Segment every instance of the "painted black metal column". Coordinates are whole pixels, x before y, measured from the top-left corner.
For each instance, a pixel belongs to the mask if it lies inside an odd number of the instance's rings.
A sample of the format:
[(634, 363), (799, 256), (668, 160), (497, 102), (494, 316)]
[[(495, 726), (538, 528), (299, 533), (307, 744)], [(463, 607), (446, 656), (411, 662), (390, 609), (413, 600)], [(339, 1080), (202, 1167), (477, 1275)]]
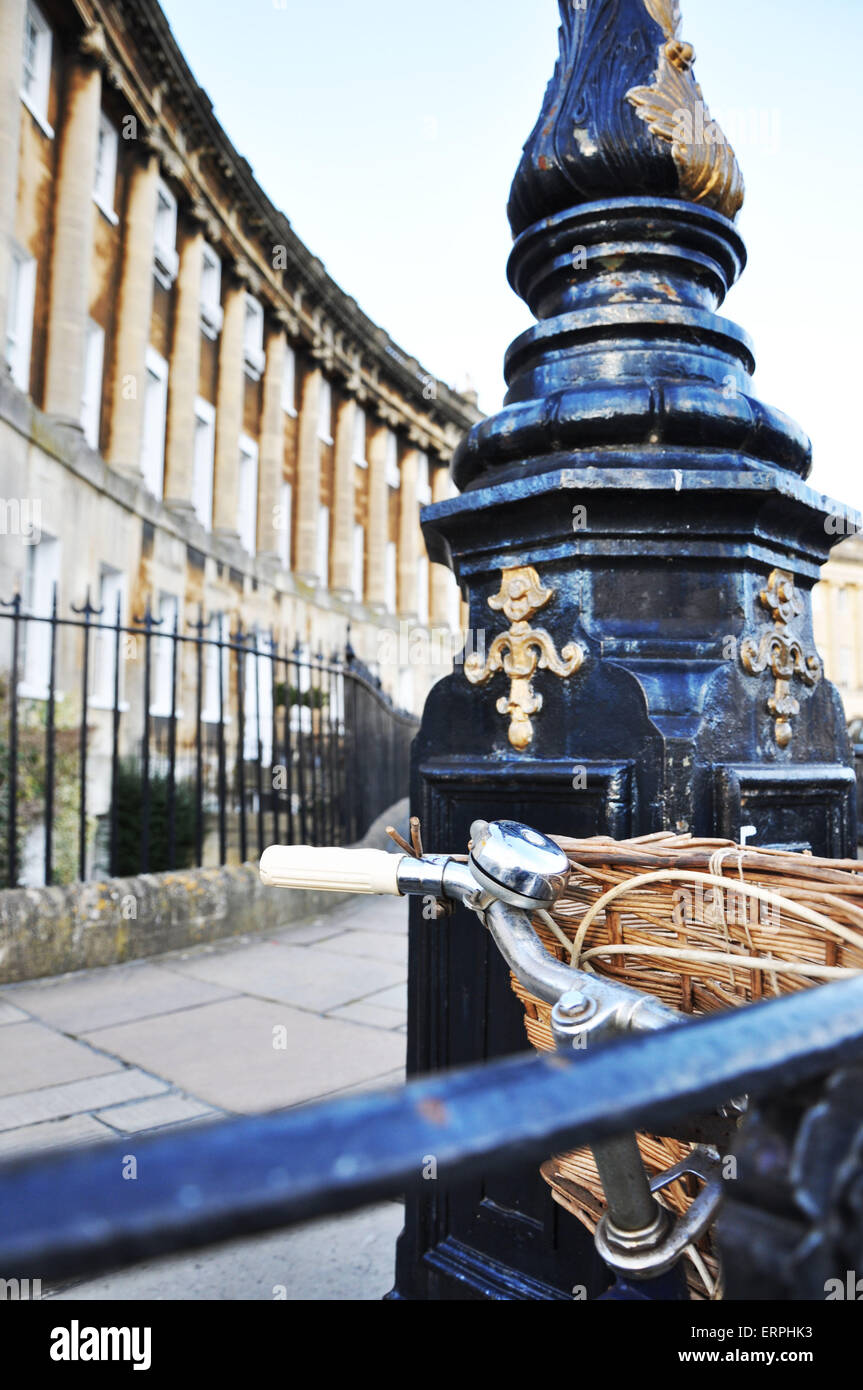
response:
[[(756, 842), (839, 856), (855, 852), (854, 778), (842, 707), (814, 648), (810, 594), (836, 535), (830, 520), (840, 509), (807, 487), (810, 443), (790, 419), (754, 398), (754, 350), (745, 332), (716, 313), (746, 261), (735, 223), (744, 188), (734, 155), (703, 103), (675, 0), (560, 0), (562, 54), (516, 176), (509, 207), (515, 240), (509, 279), (538, 319), (508, 350), (506, 407), (474, 429), (453, 461), (462, 496), (425, 510), (424, 528), (433, 558), (451, 563), (470, 604), (469, 658), (431, 693), (414, 751), (413, 807), (432, 851), (463, 851), (473, 818), (515, 817), (548, 832), (623, 837), (665, 829), (731, 837), (754, 825)], [(410, 1203), (399, 1249), (396, 1298), (568, 1298), (576, 1285), (597, 1294), (607, 1281), (585, 1232), (553, 1203), (532, 1162), (501, 1176), (453, 1186), (441, 1170)], [(409, 1068), (414, 1075), (504, 1055), (526, 1047), (521, 1009), (510, 991), (507, 971), (476, 919), (462, 912), (445, 924), (424, 921), (419, 908), (410, 927)]]

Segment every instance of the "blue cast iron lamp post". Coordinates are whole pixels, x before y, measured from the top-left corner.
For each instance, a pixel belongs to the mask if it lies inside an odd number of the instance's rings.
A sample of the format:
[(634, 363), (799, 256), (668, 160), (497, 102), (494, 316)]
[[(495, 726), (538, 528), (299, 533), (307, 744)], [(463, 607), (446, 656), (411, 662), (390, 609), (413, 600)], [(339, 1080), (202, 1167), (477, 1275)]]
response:
[[(811, 593), (847, 510), (809, 489), (811, 444), (795, 423), (753, 394), (754, 349), (746, 333), (717, 312), (745, 264), (745, 249), (734, 222), (745, 195), (740, 169), (696, 82), (677, 0), (561, 0), (560, 59), (515, 177), (508, 209), (515, 239), (508, 275), (538, 321), (508, 349), (506, 405), (464, 439), (452, 466), (462, 496), (426, 509), (423, 525), (432, 558), (451, 565), (470, 604), (471, 657), (431, 693), (414, 750), (412, 797), (429, 848), (446, 852), (465, 844), (473, 820), (515, 819), (548, 833), (626, 837), (664, 829), (737, 839), (743, 826), (756, 826), (755, 842), (840, 857), (855, 852), (854, 777), (841, 700), (824, 675), (812, 632)], [(576, 1284), (596, 1295), (608, 1281), (586, 1231), (555, 1207), (533, 1162), (467, 1183), (428, 1182), (408, 1203), (394, 1296), (409, 1299), (569, 1299)], [(430, 925), (417, 907), (412, 921), (409, 996), (409, 1071), (418, 1074), (505, 1056), (527, 1046), (521, 1010), (493, 944), (467, 912)]]

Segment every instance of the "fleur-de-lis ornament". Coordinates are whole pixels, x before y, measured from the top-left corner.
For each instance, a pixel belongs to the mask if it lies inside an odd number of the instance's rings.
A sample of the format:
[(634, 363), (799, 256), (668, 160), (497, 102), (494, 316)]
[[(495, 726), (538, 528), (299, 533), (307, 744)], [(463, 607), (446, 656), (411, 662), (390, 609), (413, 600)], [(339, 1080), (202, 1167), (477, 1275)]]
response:
[(796, 676), (808, 687), (816, 686), (823, 675), (823, 664), (816, 653), (806, 653), (802, 642), (791, 629), (790, 624), (804, 612), (803, 600), (795, 585), (793, 574), (777, 568), (769, 576), (767, 586), (759, 595), (760, 603), (773, 617), (773, 628), (763, 633), (758, 644), (751, 639), (744, 642), (741, 648), (741, 661), (747, 673), (758, 676), (769, 668), (775, 681), (774, 692), (766, 704), (775, 721), (775, 739), (779, 748), (787, 748), (793, 737), (792, 719), (800, 713), (800, 704), (791, 692), (791, 683)]
[(510, 695), (500, 697), (496, 706), (499, 713), (510, 716), (509, 741), (517, 751), (524, 751), (533, 740), (532, 717), (541, 711), (544, 699), (533, 687), (532, 680), (538, 670), (549, 670), (562, 679), (570, 678), (581, 666), (585, 658), (585, 650), (576, 643), (569, 643), (558, 656), (552, 636), (544, 628), (531, 628), (530, 619), (554, 598), (554, 590), (543, 587), (535, 570), (531, 566), (502, 570), (501, 590), (487, 601), (493, 611), (502, 611), (510, 623), (510, 629), (495, 638), (485, 659), (475, 652), (465, 660), (465, 676), (472, 685), (484, 685), (500, 670), (510, 681)]

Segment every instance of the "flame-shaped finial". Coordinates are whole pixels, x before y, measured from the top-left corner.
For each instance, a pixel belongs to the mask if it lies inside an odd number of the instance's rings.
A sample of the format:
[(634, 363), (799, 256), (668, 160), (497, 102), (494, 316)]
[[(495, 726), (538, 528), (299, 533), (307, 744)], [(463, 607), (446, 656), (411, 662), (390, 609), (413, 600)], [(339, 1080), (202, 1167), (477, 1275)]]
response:
[(536, 126), (526, 145), (511, 191), (509, 214), (514, 236), (541, 219), (582, 203), (611, 197), (656, 196), (701, 203), (733, 219), (743, 204), (743, 179), (733, 151), (708, 110), (693, 72), (694, 49), (682, 39), (679, 0), (559, 0), (561, 19), (559, 59)]

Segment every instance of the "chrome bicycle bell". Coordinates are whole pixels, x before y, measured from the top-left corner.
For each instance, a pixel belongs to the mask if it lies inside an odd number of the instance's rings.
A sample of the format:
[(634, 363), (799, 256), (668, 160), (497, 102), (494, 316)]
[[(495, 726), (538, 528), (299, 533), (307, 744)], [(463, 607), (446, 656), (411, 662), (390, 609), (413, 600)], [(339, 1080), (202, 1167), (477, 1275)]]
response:
[(551, 908), (565, 890), (570, 872), (570, 863), (564, 851), (549, 838), (527, 826), (513, 821), (503, 820), (490, 823), (478, 819), (471, 827), (471, 845), (469, 864), (472, 875), (483, 889), (498, 899), (513, 906), (534, 911)]

